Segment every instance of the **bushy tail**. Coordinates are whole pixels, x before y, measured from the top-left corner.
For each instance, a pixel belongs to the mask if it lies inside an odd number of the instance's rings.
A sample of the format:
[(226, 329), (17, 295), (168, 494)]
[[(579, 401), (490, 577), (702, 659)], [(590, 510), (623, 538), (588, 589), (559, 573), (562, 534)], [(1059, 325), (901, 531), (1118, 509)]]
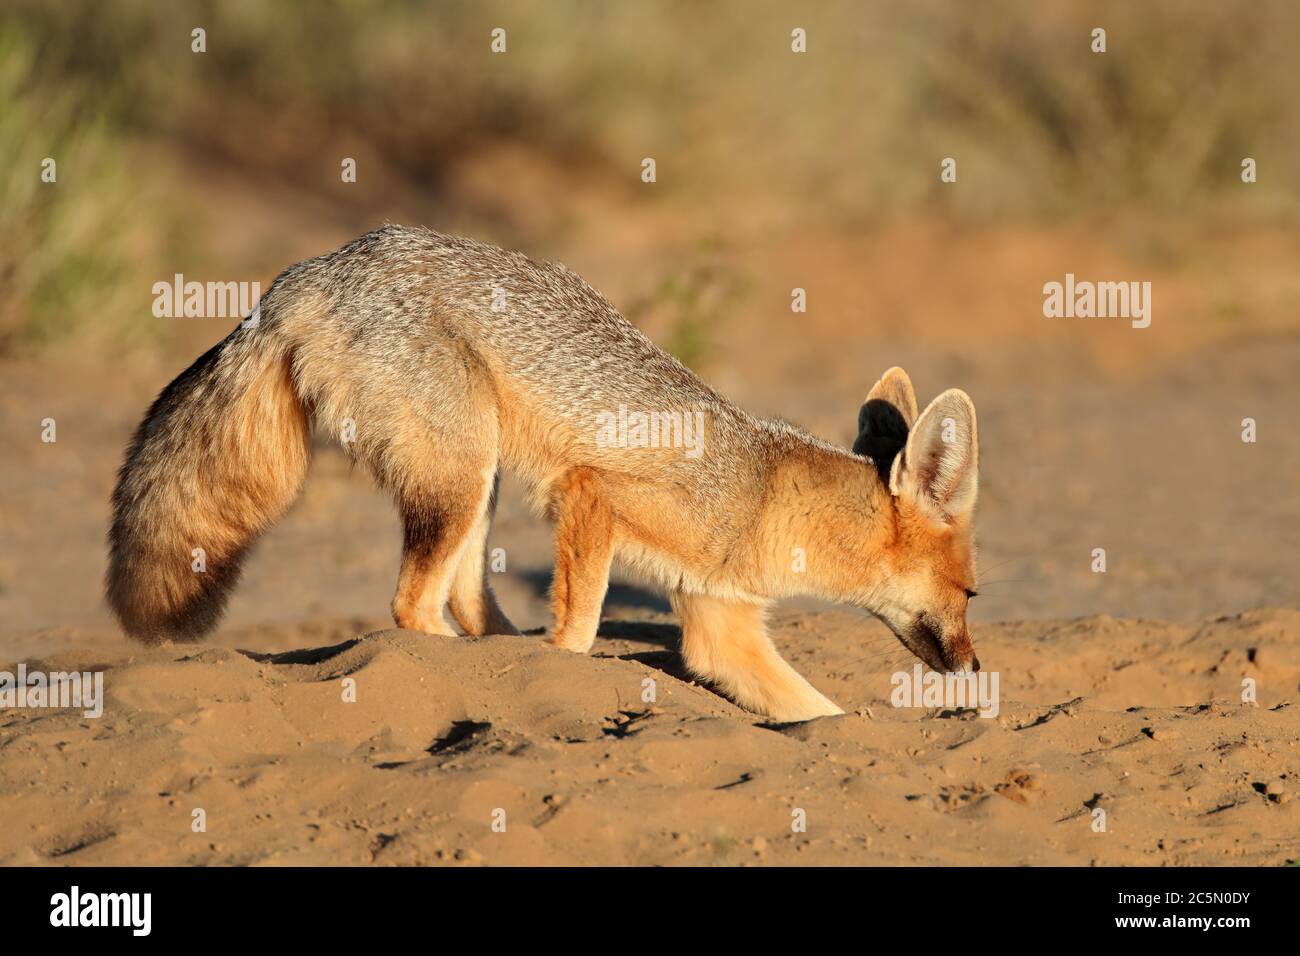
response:
[(149, 410), (131, 442), (113, 496), (106, 598), (127, 634), (143, 643), (198, 640), (215, 626), (239, 574), (241, 560), (257, 537), (279, 518), (299, 494), (310, 458), (310, 419), (295, 389), (290, 350), (275, 337), (241, 327), (204, 355), (166, 387)]

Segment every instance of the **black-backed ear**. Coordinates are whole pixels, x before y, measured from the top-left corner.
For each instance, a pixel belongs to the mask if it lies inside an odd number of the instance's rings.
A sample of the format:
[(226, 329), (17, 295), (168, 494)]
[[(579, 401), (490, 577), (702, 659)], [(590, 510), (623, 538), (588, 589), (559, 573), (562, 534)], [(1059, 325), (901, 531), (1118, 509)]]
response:
[(880, 399), (892, 404), (901, 414), (908, 429), (916, 422), (918, 411), (918, 404), (910, 378), (901, 367), (891, 367), (881, 376), (868, 393), (867, 400)]
[(872, 459), (884, 483), (888, 484), (893, 461), (906, 445), (910, 427), (917, 414), (915, 394), (909, 378), (904, 370), (894, 366), (881, 376), (869, 392), (866, 401), (859, 411), (858, 434), (852, 449), (854, 453)]

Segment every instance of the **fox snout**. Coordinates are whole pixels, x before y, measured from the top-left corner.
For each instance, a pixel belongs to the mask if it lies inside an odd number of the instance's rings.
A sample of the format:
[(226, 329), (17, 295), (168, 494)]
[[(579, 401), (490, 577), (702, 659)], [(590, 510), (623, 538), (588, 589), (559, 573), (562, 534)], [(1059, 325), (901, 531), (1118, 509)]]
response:
[(964, 618), (959, 624), (946, 631), (940, 639), (940, 647), (947, 671), (972, 672), (979, 670), (979, 661), (975, 654), (972, 640)]
[(969, 632), (964, 621), (960, 628), (954, 630), (951, 634), (938, 640), (945, 671), (958, 672), (979, 672), (981, 663), (975, 653)]
[(900, 635), (904, 644), (926, 664), (937, 671), (954, 672), (976, 672), (980, 670), (980, 662), (975, 653), (969, 631), (963, 621), (960, 627), (946, 632), (923, 617), (904, 635)]

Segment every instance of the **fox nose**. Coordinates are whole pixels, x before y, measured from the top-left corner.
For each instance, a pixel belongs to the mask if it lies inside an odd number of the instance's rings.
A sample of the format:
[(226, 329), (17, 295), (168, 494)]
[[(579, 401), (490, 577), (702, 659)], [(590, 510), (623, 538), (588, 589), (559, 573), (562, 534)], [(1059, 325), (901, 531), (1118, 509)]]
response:
[(972, 658), (971, 667), (972, 672), (978, 672), (980, 669), (980, 662), (977, 656)]

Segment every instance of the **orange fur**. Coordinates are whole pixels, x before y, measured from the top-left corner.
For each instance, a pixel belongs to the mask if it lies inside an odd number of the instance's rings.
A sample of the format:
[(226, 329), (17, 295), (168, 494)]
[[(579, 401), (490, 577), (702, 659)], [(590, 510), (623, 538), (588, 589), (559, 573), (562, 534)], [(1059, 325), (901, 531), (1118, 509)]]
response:
[[(891, 368), (867, 394), (852, 452), (785, 424), (757, 419), (728, 402), (624, 320), (600, 295), (563, 267), (424, 230), (387, 227), (281, 274), (262, 301), (260, 326), (237, 329), (164, 390), (135, 435), (115, 491), (107, 597), (129, 635), (145, 641), (196, 639), (216, 624), (245, 552), (297, 497), (308, 464), (310, 423), (337, 439), (395, 498), (404, 529), (403, 559), (391, 610), (399, 626), (447, 635), (446, 607), (466, 633), (516, 633), (489, 588), (484, 555), (499, 470), (518, 474), (556, 524), (553, 643), (583, 653), (594, 641), (613, 560), (668, 591), (684, 625), (682, 648), (688, 666), (743, 706), (783, 721), (841, 712), (782, 660), (764, 631), (763, 614), (773, 600), (802, 593), (860, 606), (882, 618), (906, 646), (936, 669), (978, 668), (964, 616), (974, 573), (971, 515), (977, 490), (978, 446), (974, 408), (966, 394), (949, 389), (920, 411), (907, 373)], [(697, 422), (690, 447), (602, 440), (597, 421), (629, 406), (665, 422)], [(196, 547), (207, 556), (204, 570), (191, 566)]]

